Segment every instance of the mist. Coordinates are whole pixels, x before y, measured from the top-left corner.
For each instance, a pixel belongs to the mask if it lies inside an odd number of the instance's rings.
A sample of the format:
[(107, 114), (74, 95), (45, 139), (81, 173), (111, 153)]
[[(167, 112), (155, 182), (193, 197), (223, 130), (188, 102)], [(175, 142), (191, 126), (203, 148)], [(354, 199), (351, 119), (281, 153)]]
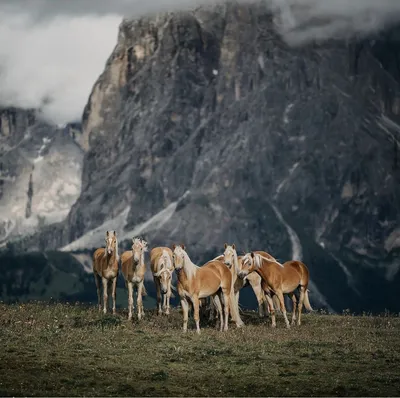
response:
[[(57, 124), (81, 120), (82, 113), (94, 83), (103, 70), (106, 62), (117, 42), (118, 27), (123, 17), (137, 17), (158, 12), (184, 10), (188, 10), (198, 5), (215, 4), (217, 1), (205, 0), (104, 0), (2, 0), (0, 7), (0, 106), (11, 106), (40, 109), (47, 120)], [(264, 0), (275, 15), (276, 28), (289, 44), (298, 46), (314, 40), (325, 40), (331, 38), (348, 38), (355, 35), (360, 36), (379, 31), (400, 20), (400, 0)]]
[(267, 0), (275, 15), (275, 22), (278, 30), (287, 43), (298, 46), (313, 41), (321, 41), (332, 38), (339, 39), (347, 39), (356, 36), (361, 37), (387, 28), (400, 21), (400, 1), (394, 0)]

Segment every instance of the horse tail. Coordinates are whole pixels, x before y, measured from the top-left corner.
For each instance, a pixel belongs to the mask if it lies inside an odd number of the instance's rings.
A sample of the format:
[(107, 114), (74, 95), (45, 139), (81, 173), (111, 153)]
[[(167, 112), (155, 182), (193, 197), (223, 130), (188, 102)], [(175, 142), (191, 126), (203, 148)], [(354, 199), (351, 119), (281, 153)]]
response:
[(307, 289), (305, 289), (304, 301), (304, 305), (307, 310), (309, 311), (313, 311), (313, 308), (311, 307), (308, 294), (309, 290)]
[(231, 275), (231, 288), (229, 296), (229, 302), (230, 314), (237, 327), (241, 327), (244, 326), (244, 323), (240, 316), (238, 303), (237, 303), (234, 290), (234, 275), (229, 271)]

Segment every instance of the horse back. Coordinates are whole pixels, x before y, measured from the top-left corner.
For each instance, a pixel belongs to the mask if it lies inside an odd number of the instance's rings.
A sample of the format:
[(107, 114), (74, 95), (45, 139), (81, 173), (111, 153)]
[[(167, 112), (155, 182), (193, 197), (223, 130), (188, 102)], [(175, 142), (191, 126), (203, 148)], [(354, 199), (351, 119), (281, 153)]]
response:
[(211, 260), (199, 268), (199, 272), (205, 275), (210, 275), (212, 274), (222, 279), (227, 278), (231, 278), (232, 276), (230, 269), (221, 261), (219, 260)]

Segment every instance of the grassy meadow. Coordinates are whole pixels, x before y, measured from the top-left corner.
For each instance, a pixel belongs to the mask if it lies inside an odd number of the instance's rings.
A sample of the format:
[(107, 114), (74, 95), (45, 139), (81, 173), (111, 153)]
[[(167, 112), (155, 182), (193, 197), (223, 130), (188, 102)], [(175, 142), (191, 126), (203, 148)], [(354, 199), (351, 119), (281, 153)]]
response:
[(156, 315), (155, 310), (147, 310), (144, 321), (127, 322), (127, 310), (119, 310), (118, 315), (101, 315), (94, 306), (78, 304), (51, 304), (35, 302), (24, 304), (0, 304), (0, 396), (249, 396), (398, 396), (400, 392), (400, 318), (392, 316), (367, 316), (303, 314), (303, 325), (286, 330), (281, 314), (277, 314), (277, 329), (272, 329), (268, 318), (260, 319), (255, 312), (246, 312), (242, 315), (247, 326), (237, 330), (231, 322), (229, 332), (221, 333), (202, 319), (202, 335), (195, 334), (193, 319), (189, 324), (190, 330), (186, 335), (181, 332), (182, 316), (179, 309), (174, 309), (169, 317)]

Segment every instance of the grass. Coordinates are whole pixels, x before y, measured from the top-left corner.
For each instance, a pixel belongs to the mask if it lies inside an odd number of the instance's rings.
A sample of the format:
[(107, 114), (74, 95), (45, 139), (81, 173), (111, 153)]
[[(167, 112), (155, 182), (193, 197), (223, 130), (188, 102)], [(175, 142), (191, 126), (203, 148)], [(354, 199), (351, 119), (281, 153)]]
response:
[(203, 323), (201, 336), (193, 332), (193, 321), (188, 325), (192, 329), (185, 335), (181, 332), (182, 316), (178, 309), (174, 309), (169, 317), (158, 317), (153, 310), (147, 310), (144, 321), (128, 323), (126, 310), (119, 311), (117, 316), (100, 314), (94, 306), (36, 303), (18, 305), (0, 304), (0, 396), (241, 396), (397, 396), (400, 390), (400, 321), (399, 317), (347, 316), (308, 314), (303, 316), (303, 326), (285, 330), (282, 315), (278, 314), (276, 330), (269, 327), (269, 319), (260, 320), (253, 311), (242, 315), (246, 325), (243, 329), (236, 329), (231, 323), (229, 332), (221, 333)]

